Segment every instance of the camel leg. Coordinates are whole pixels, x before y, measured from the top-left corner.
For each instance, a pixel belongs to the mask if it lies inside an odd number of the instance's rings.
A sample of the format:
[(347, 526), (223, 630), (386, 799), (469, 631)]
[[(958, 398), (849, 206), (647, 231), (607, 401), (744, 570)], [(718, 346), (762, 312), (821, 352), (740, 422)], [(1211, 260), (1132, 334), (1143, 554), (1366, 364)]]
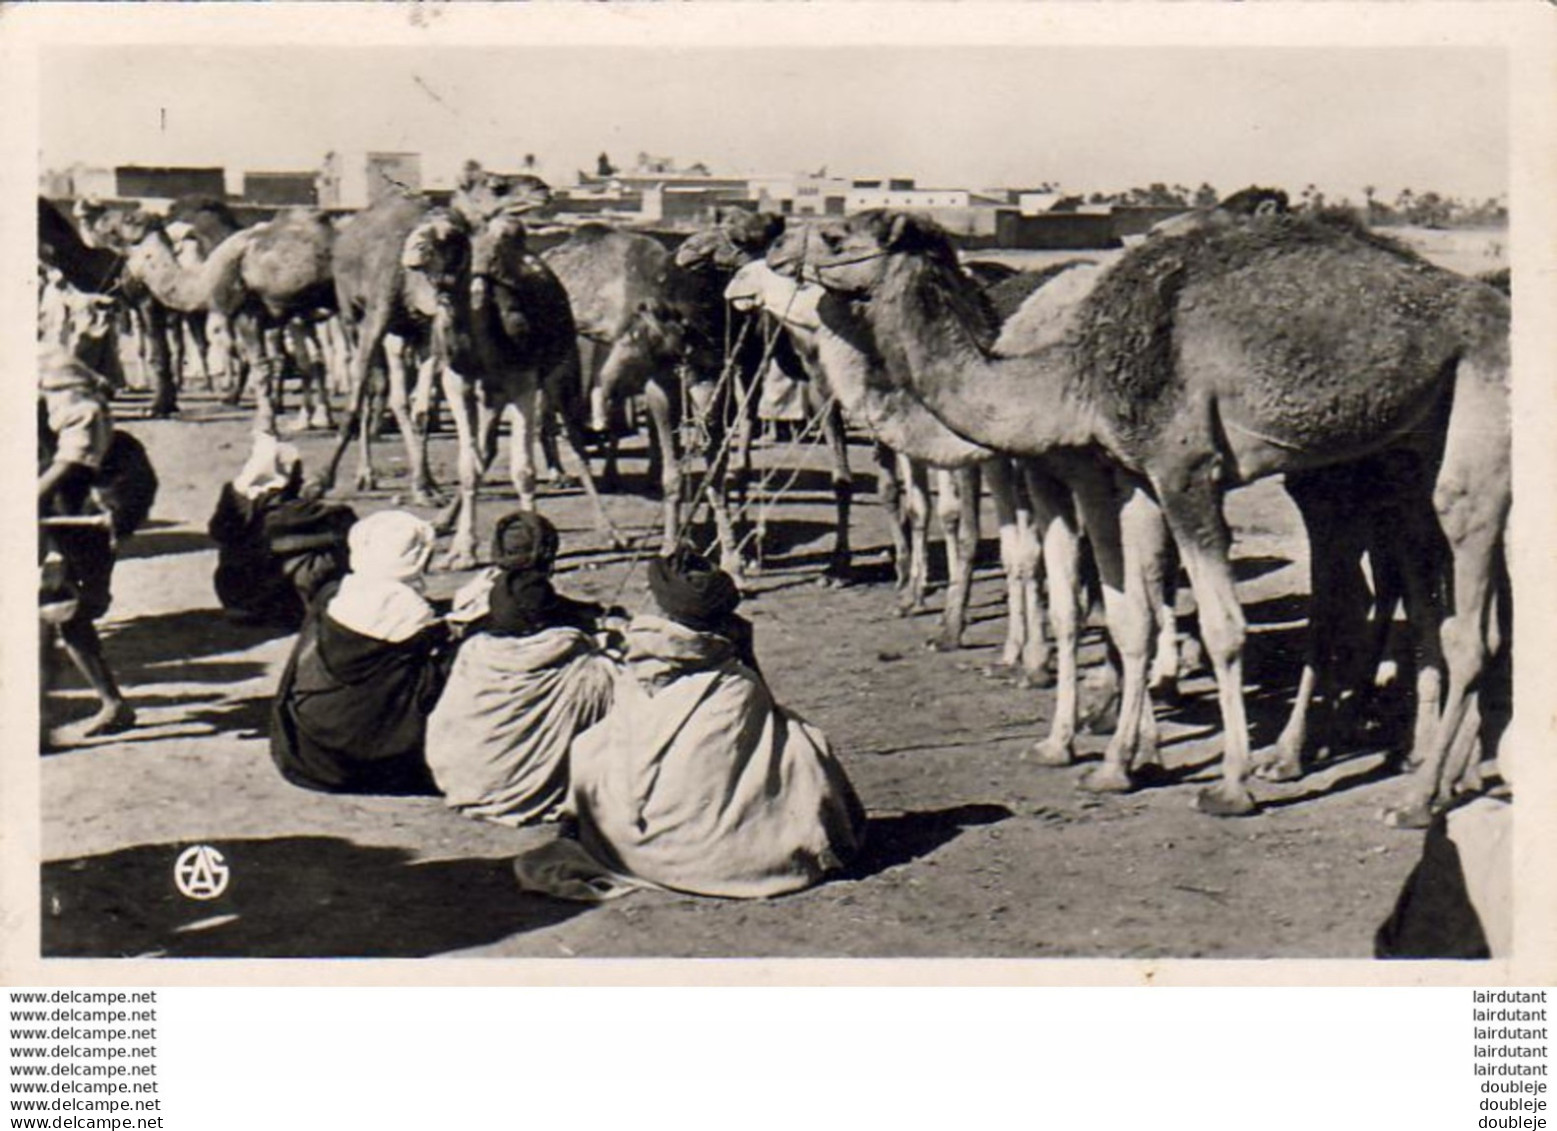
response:
[[(387, 372), (387, 397), (388, 407), (394, 418), (407, 454), (407, 466), (410, 483), (410, 496), (413, 503), (420, 506), (437, 506), (441, 501), (433, 491), (427, 470), (425, 448), (420, 434), (412, 418), (406, 368), (401, 349), (393, 348), (387, 341), (384, 350)], [(365, 450), (372, 430), (365, 428), (361, 430)], [(390, 357), (399, 357), (399, 363), (389, 362)], [(371, 472), (365, 460), (364, 468)]]
[(899, 597), (898, 616), (908, 616), (924, 609), (928, 580), (929, 468), (925, 465), (899, 456), (899, 476), (906, 485), (905, 511), (909, 529), (909, 549), (906, 591)]
[(1215, 675), (1224, 734), (1223, 776), (1220, 783), (1199, 792), (1195, 806), (1201, 812), (1218, 816), (1246, 815), (1255, 811), (1256, 805), (1245, 783), (1250, 771), (1248, 732), (1243, 695), (1242, 653), (1246, 624), (1236, 592), (1229, 556), (1231, 537), (1222, 511), (1217, 469), (1207, 462), (1175, 469), (1154, 484), (1189, 576), (1200, 614), (1201, 636)]
[(312, 323), (295, 318), (291, 323), (293, 347), (298, 358), (303, 384), (304, 408), (309, 428), (332, 430), (334, 425), (328, 386), (328, 365), (319, 329)]
[(210, 342), (208, 331), (209, 316), (204, 310), (186, 316), (204, 392), (211, 393), (215, 391), (215, 384), (209, 358)]
[(1129, 767), (1142, 738), (1141, 718), (1146, 706), (1146, 676), (1151, 640), (1152, 617), (1144, 570), (1138, 558), (1140, 543), (1139, 527), (1150, 520), (1152, 506), (1144, 490), (1136, 488), (1120, 489), (1111, 471), (1096, 465), (1081, 467), (1080, 462), (1067, 478), (1079, 506), (1097, 564), (1110, 635), (1118, 652), (1122, 669), (1120, 717), (1101, 764), (1086, 773), (1078, 784), (1088, 792), (1124, 792), (1134, 788)]
[(877, 497), (888, 520), (896, 587), (901, 590), (907, 586), (910, 551), (907, 533), (905, 529), (906, 497), (901, 459), (889, 448), (878, 441), (873, 444), (873, 458), (877, 466)]
[[(507, 407), (510, 426), (509, 460), (511, 481), (515, 491), (520, 509), (533, 512), (537, 510), (537, 479), (535, 455), (541, 423), (540, 416), (541, 392), (532, 375), (524, 384), (523, 388), (506, 406), (494, 405), (489, 408), (495, 440), (495, 424)], [(492, 441), (483, 436), (484, 445)]]
[(1421, 827), (1428, 823), (1434, 804), (1447, 800), (1442, 787), (1458, 735), (1476, 705), (1475, 698), (1488, 655), (1488, 634), (1493, 631), (1493, 587), (1510, 508), (1509, 447), (1486, 440), (1508, 427), (1507, 394), (1499, 372), (1484, 363), (1469, 359), (1460, 362), (1443, 461), (1434, 487), (1433, 504), (1452, 554), (1452, 603), (1439, 629), (1446, 669), (1444, 701), (1434, 737), (1410, 785), (1404, 805), (1385, 811), (1386, 822), (1397, 827)]
[(1032, 464), (1025, 468), (1025, 478), (1040, 536), (1049, 598), (1049, 614), (1056, 655), (1056, 697), (1049, 736), (1036, 746), (1031, 756), (1039, 765), (1062, 766), (1072, 764), (1079, 720), (1077, 651), (1082, 618), (1080, 575), (1081, 531), (1071, 491), (1046, 469)]
[(150, 416), (157, 418), (172, 416), (178, 412), (175, 377), (170, 359), (167, 337), (167, 311), (154, 297), (139, 304), (144, 332), (144, 338), (154, 385), (153, 399), (148, 411)]
[(454, 534), (449, 550), (441, 562), (443, 568), (453, 571), (472, 568), (476, 563), (474, 521), (475, 497), (483, 471), (479, 448), (482, 438), (479, 434), (477, 395), (471, 383), (450, 366), (443, 366), (443, 388), (455, 422), (457, 437), (459, 490), (440, 519), (440, 529), (453, 528)]
[(180, 311), (170, 310), (166, 317), (166, 332), (168, 343), (171, 370), (175, 388), (179, 391), (183, 391), (185, 372), (186, 351), (184, 337), (184, 316)]
[[(937, 479), (943, 486), (939, 496), (939, 515), (945, 540), (948, 568), (948, 586), (940, 633), (930, 641), (930, 647), (940, 651), (951, 651), (961, 647), (970, 595), (979, 534), (978, 509), (981, 476), (979, 467), (975, 466), (951, 472), (938, 472)], [(948, 491), (943, 488), (954, 481), (956, 490)]]
[[(1357, 608), (1342, 608), (1341, 589), (1350, 594), (1356, 586), (1345, 583), (1357, 568), (1340, 528), (1349, 521), (1341, 506), (1350, 500), (1341, 480), (1329, 468), (1287, 476), (1287, 491), (1300, 512), (1309, 541), (1309, 623), (1307, 627), (1304, 664), (1288, 720), (1273, 746), (1256, 757), (1256, 775), (1270, 781), (1291, 781), (1301, 778), (1316, 728), (1312, 724), (1316, 697), (1322, 694), (1327, 699), (1323, 715), (1330, 716), (1336, 691), (1335, 666), (1328, 653), (1334, 646), (1335, 634), (1348, 628), (1347, 621), (1357, 615)], [(1316, 729), (1328, 732), (1328, 725)]]
[(1014, 591), (1018, 596), (1020, 649), (1010, 662), (1021, 664), (1019, 683), (1024, 686), (1042, 687), (1051, 685), (1053, 655), (1044, 628), (1044, 615), (1040, 589), (1043, 566), (1041, 532), (1047, 530), (1054, 518), (1049, 509), (1049, 500), (1041, 485), (1035, 487), (1034, 468), (1026, 461), (1017, 461), (1012, 467), (1022, 475), (1014, 490), (1016, 509), (1010, 563), (1005, 567), (1018, 578)]
[(677, 548), (681, 537), (682, 474), (676, 439), (677, 413), (673, 399), (661, 383), (650, 381), (644, 392), (644, 401), (650, 419), (653, 449), (659, 456), (662, 497), (662, 554), (670, 554)]
[(585, 454), (585, 440), (578, 422), (564, 412), (557, 417), (560, 428), (558, 439), (566, 454), (580, 469), (580, 480), (595, 516), (597, 529), (607, 537), (612, 548), (618, 550), (626, 549), (629, 543), (611, 521), (605, 510), (596, 481)]
[(849, 463), (846, 425), (839, 405), (834, 402), (828, 405), (822, 423), (824, 437), (831, 459), (831, 483), (836, 507), (836, 520), (833, 550), (823, 576), (824, 585), (846, 585), (852, 576), (852, 557), (850, 530), (853, 483)]
[(343, 308), (341, 327), (347, 341), (350, 364), (350, 392), (346, 414), (340, 423), (336, 442), (322, 472), (309, 483), (308, 494), (318, 496), (334, 486), (342, 457), (355, 432), (368, 430), (364, 410), (369, 390), (371, 366), (375, 353), (381, 349), (388, 329), (389, 311), (375, 308), (369, 310), (359, 325), (353, 325)]
[(246, 355), (253, 378), (256, 407), (255, 431), (276, 435), (276, 421), (272, 398), (273, 373), (275, 362), (268, 352), (264, 331), (256, 315), (244, 313), (236, 317), (234, 325), (242, 345), (242, 352)]
[[(1001, 563), (1007, 591), (1007, 632), (1000, 663), (1004, 667), (1024, 666), (1036, 656), (1040, 664), (1045, 645), (1040, 621), (1033, 614), (1036, 595), (1035, 553), (1029, 553), (1028, 542), (1035, 549), (1031, 510), (1017, 506), (1017, 485), (1012, 462), (1004, 458), (989, 461), (984, 469), (997, 519)], [(1037, 642), (1031, 640), (1035, 621), (1038, 634)], [(1036, 675), (1038, 670), (1027, 669), (1029, 674)]]

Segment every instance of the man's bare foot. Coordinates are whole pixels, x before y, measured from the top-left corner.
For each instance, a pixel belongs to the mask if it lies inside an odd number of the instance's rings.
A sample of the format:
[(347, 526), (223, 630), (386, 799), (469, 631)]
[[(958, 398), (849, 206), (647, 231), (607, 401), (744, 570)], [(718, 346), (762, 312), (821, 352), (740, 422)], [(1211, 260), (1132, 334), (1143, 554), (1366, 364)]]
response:
[(86, 739), (119, 733), (134, 726), (136, 719), (135, 711), (124, 701), (120, 700), (104, 704), (97, 713), (85, 720), (57, 728), (49, 734), (50, 746), (67, 746)]

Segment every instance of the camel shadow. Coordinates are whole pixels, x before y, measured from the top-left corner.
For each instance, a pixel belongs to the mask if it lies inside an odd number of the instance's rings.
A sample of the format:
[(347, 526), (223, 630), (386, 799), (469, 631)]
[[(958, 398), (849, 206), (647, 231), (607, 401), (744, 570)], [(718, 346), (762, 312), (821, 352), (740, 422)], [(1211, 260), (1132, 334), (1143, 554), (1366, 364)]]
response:
[(995, 824), (1013, 817), (1014, 813), (1004, 805), (991, 803), (970, 803), (943, 809), (869, 817), (864, 847), (861, 854), (842, 879), (861, 880), (928, 855), (953, 840), (967, 828)]
[(555, 925), (584, 908), (523, 894), (516, 887), (507, 857), (419, 860), (405, 848), (360, 845), (338, 837), (290, 836), (216, 842), (230, 875), (229, 887), (218, 898), (196, 901), (183, 897), (174, 884), (174, 865), (186, 844), (139, 845), (95, 856), (45, 862), (42, 868), (42, 954), (47, 957), (423, 957), (494, 943), (517, 933)]

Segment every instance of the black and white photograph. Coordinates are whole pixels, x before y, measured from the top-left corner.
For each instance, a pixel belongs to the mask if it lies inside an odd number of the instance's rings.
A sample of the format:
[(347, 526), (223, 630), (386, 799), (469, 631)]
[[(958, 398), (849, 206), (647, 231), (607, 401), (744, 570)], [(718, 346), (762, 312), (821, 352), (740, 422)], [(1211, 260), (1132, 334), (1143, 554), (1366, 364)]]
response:
[(881, 959), (1021, 960), (1016, 979), (1127, 978), (1159, 965), (1213, 983), (1223, 960), (1264, 960), (1252, 978), (1307, 979), (1293, 960), (1354, 960), (1370, 981), (1547, 978), (1557, 898), (1530, 813), (1552, 815), (1549, 648), (1551, 354), (1518, 345), (1516, 328), (1550, 347), (1550, 172), (1531, 172), (1517, 91), (1529, 60), (1470, 21), (1369, 23), (1307, 21), (1290, 37), (1230, 4), (1222, 39), (1126, 4), (1045, 23), (1033, 4), (963, 18), (882, 4), (748, 5), (738, 21), (674, 6), (559, 14), (424, 3), (310, 15), (216, 11), (133, 26), (117, 4), (34, 37), (26, 71), (36, 147), (7, 172), (13, 421), (31, 370), (36, 402), (37, 655), (14, 641), (7, 814), (24, 813), (5, 849), (28, 914), (7, 928), (7, 957), (35, 971), (82, 959), (483, 959), (493, 978), (589, 979), (590, 959), (808, 959), (847, 982)]

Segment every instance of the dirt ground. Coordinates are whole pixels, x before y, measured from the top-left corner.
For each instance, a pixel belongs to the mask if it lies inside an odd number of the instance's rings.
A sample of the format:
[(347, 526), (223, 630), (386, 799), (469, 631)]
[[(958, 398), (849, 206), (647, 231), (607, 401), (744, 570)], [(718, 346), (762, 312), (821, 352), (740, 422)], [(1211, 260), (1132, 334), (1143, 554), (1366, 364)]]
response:
[[(1053, 692), (1022, 690), (987, 673), (1003, 633), (1003, 598), (989, 522), (967, 650), (943, 655), (925, 649), (934, 617), (898, 618), (866, 447), (852, 449), (860, 491), (854, 531), (865, 582), (837, 591), (818, 587), (830, 511), (821, 451), (811, 448), (796, 492), (772, 511), (766, 568), (748, 605), (764, 669), (779, 697), (829, 732), (870, 813), (869, 852), (854, 876), (775, 902), (741, 903), (644, 892), (600, 908), (579, 908), (516, 892), (507, 861), (550, 831), (513, 831), (449, 814), (438, 800), (320, 796), (283, 783), (267, 755), (267, 705), (291, 638), (226, 621), (210, 589), (216, 554), (203, 530), (220, 485), (246, 458), (248, 417), (210, 402), (190, 402), (183, 421), (128, 423), (153, 453), (162, 484), (152, 523), (123, 548), (104, 645), (141, 717), (133, 732), (47, 755), (43, 763), (43, 952), (50, 955), (287, 956), (876, 956), (1139, 957), (1368, 956), (1373, 934), (1417, 855), (1420, 835), (1383, 827), (1376, 812), (1403, 790), (1376, 749), (1351, 752), (1295, 786), (1259, 786), (1260, 816), (1221, 822), (1191, 811), (1192, 792), (1213, 773), (1218, 738), (1214, 692), (1205, 674), (1188, 681), (1183, 703), (1163, 712), (1173, 784), (1118, 797), (1091, 797), (1074, 789), (1080, 769), (1042, 769), (1022, 757), (1047, 724)], [(1296, 677), (1306, 564), (1295, 513), (1276, 482), (1241, 490), (1232, 500), (1239, 574), (1251, 622), (1250, 701), (1256, 743), (1273, 739)], [(594, 532), (579, 491), (542, 498), (564, 535), (561, 587), (580, 596), (641, 601), (644, 574)], [(210, 903), (185, 900), (171, 882), (174, 857), (193, 842), (217, 846), (233, 869), (228, 893)], [(608, 496), (612, 517), (652, 544), (658, 504), (640, 493)], [(404, 461), (393, 438), (379, 448), (391, 490), (351, 500), (361, 513), (393, 504)], [(68, 687), (49, 698), (55, 720), (85, 712), (86, 694)], [(497, 484), (484, 495), (482, 534), (513, 496)], [(434, 439), (435, 467), (452, 479), (453, 440)], [(628, 448), (628, 487), (643, 487), (642, 448)], [(328, 437), (301, 437), (305, 458), (319, 459)], [(452, 592), (462, 577), (439, 574), (433, 592)], [(767, 449), (763, 461), (792, 463), (794, 451)], [(1098, 758), (1105, 740), (1087, 737), (1082, 758)], [(1095, 628), (1083, 660), (1102, 658)]]

